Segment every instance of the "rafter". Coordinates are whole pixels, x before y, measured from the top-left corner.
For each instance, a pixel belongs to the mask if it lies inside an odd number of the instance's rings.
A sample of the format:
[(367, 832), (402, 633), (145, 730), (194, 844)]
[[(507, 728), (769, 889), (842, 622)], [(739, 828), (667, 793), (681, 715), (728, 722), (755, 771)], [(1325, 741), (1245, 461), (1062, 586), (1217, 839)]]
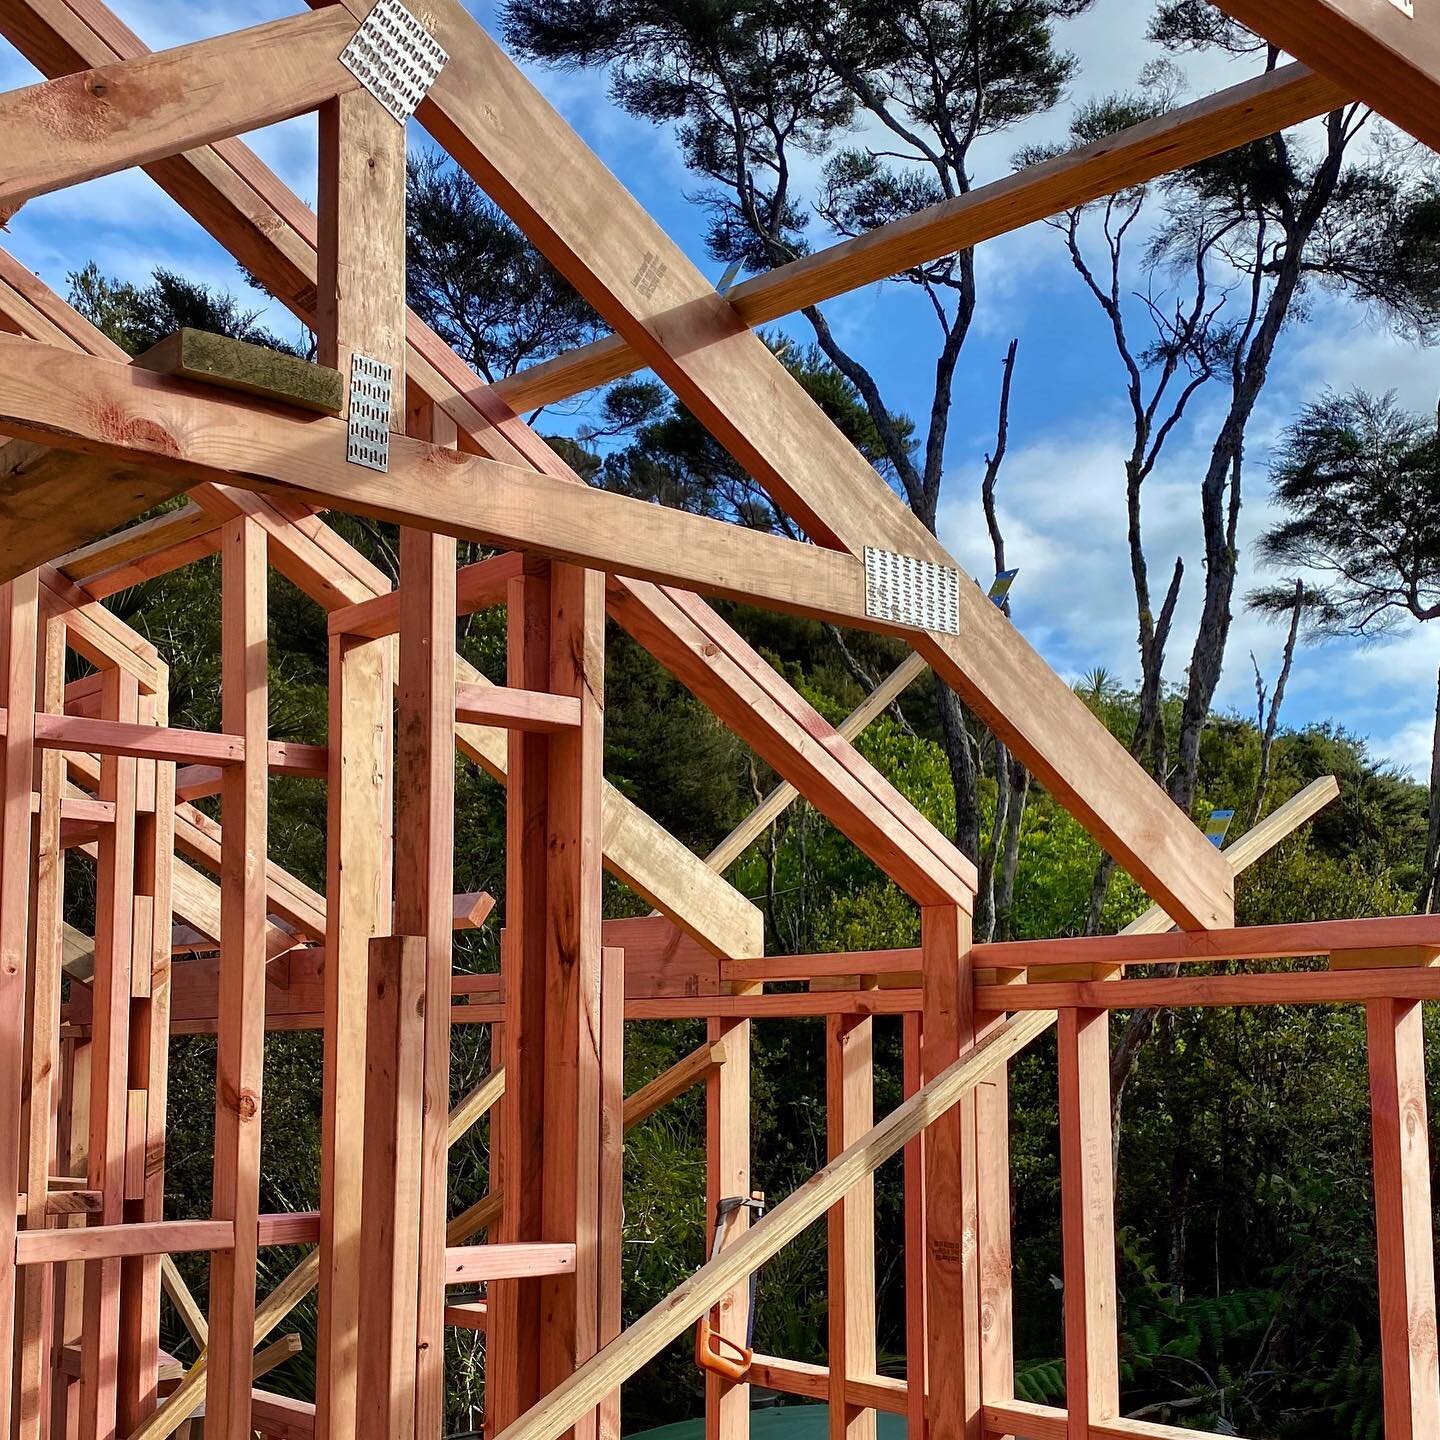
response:
[[(745, 280), (724, 296), (740, 321), (751, 329), (957, 250), (968, 248), (1030, 223), (1298, 124), (1346, 101), (1348, 93), (1300, 65), (1291, 64), (980, 187)], [(612, 335), (526, 368), (498, 382), (493, 389), (514, 410), (523, 411), (555, 403), (625, 376), (648, 363), (621, 336)]]
[(1215, 0), (1219, 7), (1279, 47), (1296, 56), (1432, 148), (1440, 150), (1440, 14), (1425, 0), (1410, 5), (1409, 0)]
[(328, 9), (269, 23), (139, 58), (106, 65), (0, 95), (0, 124), (7, 141), (0, 158), (0, 206), (12, 210), (32, 197), (293, 117), (358, 87), (358, 81), (337, 59), (357, 25), (342, 10)]

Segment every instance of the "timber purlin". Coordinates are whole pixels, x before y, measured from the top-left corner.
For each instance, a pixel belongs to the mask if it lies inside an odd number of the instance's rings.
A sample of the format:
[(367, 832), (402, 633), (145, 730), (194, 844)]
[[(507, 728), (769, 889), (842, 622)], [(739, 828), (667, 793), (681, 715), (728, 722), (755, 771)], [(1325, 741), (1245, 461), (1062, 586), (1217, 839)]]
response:
[[(487, 1426), (501, 1440), (619, 1440), (619, 1386), (703, 1313), (743, 1334), (749, 1275), (814, 1220), (829, 1222), (829, 1367), (758, 1355), (740, 1383), (706, 1374), (707, 1434), (747, 1440), (749, 1382), (831, 1402), (831, 1434), (866, 1440), (884, 1410), (941, 1439), (1007, 1434), (1049, 1440), (1174, 1440), (1196, 1433), (1121, 1416), (1107, 1057), (1109, 1011), (1163, 1005), (1363, 1004), (1368, 1048), (1386, 1440), (1440, 1437), (1422, 1002), (1440, 998), (1440, 920), (1385, 917), (1234, 928), (1234, 879), (1337, 795), (1327, 776), (1217, 853), (971, 583), (954, 587), (958, 624), (870, 612), (865, 557), (950, 581), (954, 565), (750, 333), (755, 325), (1337, 108), (1355, 94), (1432, 144), (1440, 137), (1440, 16), (1375, 0), (1219, 0), (1303, 60), (784, 266), (718, 295), (454, 0), (417, 11), (435, 65), (404, 103), (610, 323), (616, 334), (488, 387), (404, 305), (404, 125), (341, 58), (360, 29), (411, 28), (399, 5), (309, 0), (313, 11), (154, 54), (96, 0), (0, 0), (0, 28), (48, 79), (1, 97), (0, 212), (81, 180), (140, 165), (316, 334), (323, 366), (186, 330), (134, 362), (13, 259), (0, 253), (0, 669), (0, 1044), (23, 1063), (0, 1067), (0, 1156), (20, 1185), (1, 1188), (0, 1383), (0, 1434), (23, 1440), (163, 1440), (203, 1416), (211, 1437), (437, 1440), (444, 1420), (444, 1327), (484, 1331)], [(971, 945), (975, 867), (854, 750), (858, 732), (927, 665), (951, 685), (1158, 902), (1120, 935)], [(753, 1227), (742, 1210), (711, 1261), (629, 1329), (620, 1327), (623, 1134), (701, 1083), (706, 1088), (706, 1206), (750, 1191), (750, 1029), (776, 1017), (824, 1019), (829, 1162)], [(777, 771), (784, 783), (703, 862), (604, 783), (602, 753), (606, 609)], [(651, 366), (817, 542), (808, 545), (588, 488), (514, 413)], [(760, 912), (720, 874), (801, 795), (922, 907), (919, 948), (764, 958)], [(1012, 1337), (1006, 1065), (1056, 1025), (1068, 1409), (1016, 1399)], [(912, 654), (844, 724), (831, 727), (701, 597), (719, 596), (900, 636)], [(100, 600), (217, 552), (222, 556), (221, 732), (171, 727), (164, 657)], [(260, 1213), (263, 1035), (298, 1027), (325, 1033), (319, 1210)], [(272, 565), (328, 612), (330, 727), (325, 745), (268, 738), (266, 580)], [(455, 972), (452, 933), (494, 924), (493, 899), (454, 884), (455, 747), (508, 785), (501, 974)], [(169, 1037), (217, 1035), (215, 1184), (208, 1218), (164, 1215)], [(875, 1375), (873, 1171), (904, 1149), (907, 1382)], [(327, 894), (267, 860), (268, 792), (276, 774), (327, 783)], [(234, 136), (309, 110), (319, 115), (319, 215), (312, 215)], [(392, 389), (384, 471), (347, 464), (344, 380), (356, 355), (389, 368)], [(626, 1098), (621, 1083), (626, 1022), (705, 1019), (706, 1042)], [(253, 1380), (299, 1348), (271, 1332), (318, 1287), (315, 1403), (255, 1391)], [(454, 618), (506, 607), (508, 685), (492, 685), (454, 652)], [(398, 588), (324, 523), (327, 507), (402, 525)], [(450, 1216), (447, 1155), (491, 1113), (489, 1193)], [(450, 1107), (450, 1038), (453, 1025), (487, 1025), (502, 1066)], [(902, 1028), (905, 1100), (874, 1124), (873, 1030)], [(95, 937), (64, 924), (67, 848), (95, 860)], [(202, 1353), (184, 1373), (159, 1347), (162, 1286)], [(659, 914), (601, 920), (601, 862)], [(255, 1293), (260, 1248), (308, 1246), (307, 1256), (263, 1299)], [(168, 1256), (210, 1253), (208, 1319)], [(456, 538), (503, 546), (505, 553), (456, 569)], [(447, 1299), (446, 1286), (485, 1284), (484, 1300)], [(67, 653), (96, 672), (65, 685)], [(183, 508), (136, 519), (184, 491)], [(190, 802), (219, 795), (220, 821)]]

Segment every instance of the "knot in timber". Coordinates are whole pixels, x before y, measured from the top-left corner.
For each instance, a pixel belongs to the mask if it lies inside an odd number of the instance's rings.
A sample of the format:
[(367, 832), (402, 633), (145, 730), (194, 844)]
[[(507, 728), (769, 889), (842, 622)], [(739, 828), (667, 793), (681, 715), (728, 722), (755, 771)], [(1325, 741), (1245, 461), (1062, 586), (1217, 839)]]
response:
[(114, 402), (102, 402), (95, 410), (95, 429), (100, 439), (133, 449), (143, 449), (151, 453), (180, 458), (183, 450), (175, 438), (164, 426), (152, 420), (132, 414)]

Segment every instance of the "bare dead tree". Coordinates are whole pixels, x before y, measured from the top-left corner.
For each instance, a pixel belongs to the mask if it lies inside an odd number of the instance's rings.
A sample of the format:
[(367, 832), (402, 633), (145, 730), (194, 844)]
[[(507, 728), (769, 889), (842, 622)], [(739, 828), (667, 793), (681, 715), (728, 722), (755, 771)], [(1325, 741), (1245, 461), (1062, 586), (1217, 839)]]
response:
[[(1131, 421), (1130, 448), (1125, 458), (1127, 541), (1136, 606), (1140, 685), (1130, 752), (1163, 784), (1167, 768), (1168, 750), (1163, 719), (1163, 677), (1166, 651), (1184, 572), (1183, 560), (1178, 556), (1159, 608), (1155, 609), (1142, 525), (1142, 492), (1195, 394), (1215, 375), (1220, 348), (1213, 331), (1227, 297), (1212, 298), (1209, 265), (1235, 224), (1233, 219), (1197, 228), (1192, 243), (1192, 287), (1188, 298), (1174, 297), (1163, 304), (1152, 289), (1141, 298), (1153, 332), (1145, 349), (1138, 348), (1130, 333), (1125, 308), (1126, 241), (1144, 210), (1146, 191), (1137, 188), (1108, 198), (1098, 206), (1101, 262), (1091, 262), (1082, 233), (1082, 222), (1092, 207), (1079, 207), (1049, 222), (1062, 234), (1071, 263), (1106, 318), (1123, 371)], [(1097, 933), (1115, 867), (1111, 856), (1103, 853), (1097, 864), (1088, 901), (1085, 934)], [(1078, 116), (1073, 138), (1081, 139), (1100, 123), (1114, 123), (1111, 107), (1096, 107)]]
[[(1008, 939), (1024, 812), (1028, 796), (1030, 774), (997, 738), (994, 742), (993, 766), (997, 790), (988, 846), (979, 854), (977, 920), (984, 940)], [(987, 458), (980, 492), (997, 575), (1007, 569), (1006, 547), (996, 504), (996, 488), (1008, 445), (1010, 400), (1019, 340), (1012, 338), (1004, 358), (995, 443)], [(1011, 615), (1008, 595), (1001, 600), (1001, 608), (1007, 616)]]
[(1280, 667), (1266, 714), (1266, 687), (1252, 650), (1251, 658), (1255, 671), (1257, 695), (1257, 726), (1261, 737), (1259, 763), (1256, 787), (1246, 828), (1253, 827), (1260, 818), (1269, 787), (1273, 745), (1278, 726), (1278, 718), (1293, 663), (1297, 640), (1306, 603), (1306, 594), (1303, 579), (1296, 578), (1290, 621)]

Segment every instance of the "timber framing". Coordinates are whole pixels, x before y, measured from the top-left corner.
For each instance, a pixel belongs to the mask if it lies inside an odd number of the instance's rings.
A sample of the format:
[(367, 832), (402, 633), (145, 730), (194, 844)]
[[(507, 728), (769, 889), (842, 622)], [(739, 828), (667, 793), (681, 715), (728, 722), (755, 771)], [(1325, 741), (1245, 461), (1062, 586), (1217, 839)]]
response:
[[(702, 1316), (725, 1337), (745, 1333), (748, 1276), (809, 1224), (826, 1217), (830, 1288), (828, 1366), (757, 1354), (736, 1377), (706, 1374), (707, 1434), (747, 1440), (751, 1382), (829, 1402), (834, 1440), (872, 1440), (876, 1412), (900, 1413), (935, 1440), (1178, 1440), (1194, 1432), (1124, 1418), (1118, 1353), (1107, 1035), (1111, 1011), (1155, 1006), (1362, 1004), (1366, 1013), (1387, 1440), (1440, 1436), (1422, 1004), (1440, 998), (1440, 920), (1386, 917), (1235, 927), (1234, 883), (1339, 793), (1326, 776), (1219, 852), (1209, 845), (967, 576), (955, 575), (956, 621), (933, 630), (875, 603), (866, 552), (954, 571), (954, 561), (826, 420), (753, 333), (755, 326), (1351, 103), (1366, 102), (1432, 146), (1440, 140), (1440, 19), (1394, 0), (1219, 0), (1299, 61), (742, 283), (721, 297), (455, 0), (414, 12), (446, 57), (416, 116), (612, 326), (614, 335), (488, 386), (404, 306), (404, 129), (341, 60), (372, 0), (309, 0), (310, 12), (155, 53), (95, 0), (0, 0), (0, 30), (46, 77), (1, 97), (0, 210), (137, 165), (318, 336), (319, 366), (186, 331), (135, 362), (3, 251), (0, 258), (0, 755), (0, 1049), (0, 1154), (18, 1183), (0, 1193), (0, 1432), (17, 1440), (163, 1440), (202, 1420), (222, 1440), (433, 1440), (445, 1431), (445, 1329), (483, 1331), (486, 1432), (503, 1440), (619, 1440), (621, 1385)], [(976, 867), (855, 749), (858, 734), (927, 667), (948, 684), (1156, 901), (1119, 935), (972, 944)], [(622, 1327), (624, 1135), (697, 1086), (706, 1089), (706, 1206), (750, 1192), (750, 1031), (777, 1020), (824, 1021), (828, 1164), (752, 1226), (740, 1210), (709, 1262), (631, 1327)], [(638, 370), (652, 368), (802, 528), (803, 543), (588, 488), (517, 414)], [(703, 860), (628, 801), (603, 775), (606, 619), (617, 622), (780, 776), (781, 784)], [(1052, 1026), (1056, 1035), (1068, 1408), (1036, 1406), (1014, 1396), (1006, 1065)], [(722, 874), (802, 797), (915, 903), (920, 945), (828, 955), (766, 955), (762, 912)], [(845, 722), (832, 726), (712, 608), (707, 596), (898, 636), (908, 657)], [(220, 556), (222, 729), (171, 726), (167, 657), (103, 602), (131, 585)], [(265, 1032), (323, 1034), (321, 1207), (293, 1214), (261, 1213)], [(331, 704), (323, 745), (272, 740), (267, 699), (267, 574), (273, 568), (324, 610)], [(166, 1215), (165, 1138), (170, 1039), (216, 1036), (214, 1185), (208, 1216)], [(495, 899), (455, 884), (454, 771), (457, 750), (505, 785), (506, 880), (498, 973), (456, 970), (453, 934), (500, 925)], [(904, 1151), (907, 1379), (876, 1375), (874, 1170)], [(269, 793), (277, 775), (327, 787), (325, 892), (268, 857)], [(319, 115), (319, 214), (311, 213), (236, 136), (309, 111)], [(352, 463), (345, 387), (353, 354), (386, 363), (393, 378), (385, 469)], [(625, 1097), (626, 1026), (704, 1019), (705, 1043)], [(275, 1330), (318, 1289), (314, 1401), (254, 1388), (300, 1341)], [(453, 620), (486, 607), (506, 611), (506, 684), (494, 684), (455, 653)], [(399, 525), (398, 583), (344, 541), (327, 511)], [(496, 1069), (450, 1107), (453, 1027), (488, 1026)], [(905, 1100), (875, 1120), (875, 1026), (900, 1028)], [(449, 1155), (488, 1123), (488, 1192), (452, 1206)], [(67, 854), (93, 868), (94, 936), (66, 925)], [(160, 1350), (162, 1294), (201, 1351), (187, 1369)], [(260, 1250), (288, 1244), (307, 1254), (275, 1288), (257, 1294)], [(603, 919), (601, 865), (656, 913)], [(210, 1255), (208, 1315), (168, 1257)], [(502, 552), (457, 569), (457, 539)]]

